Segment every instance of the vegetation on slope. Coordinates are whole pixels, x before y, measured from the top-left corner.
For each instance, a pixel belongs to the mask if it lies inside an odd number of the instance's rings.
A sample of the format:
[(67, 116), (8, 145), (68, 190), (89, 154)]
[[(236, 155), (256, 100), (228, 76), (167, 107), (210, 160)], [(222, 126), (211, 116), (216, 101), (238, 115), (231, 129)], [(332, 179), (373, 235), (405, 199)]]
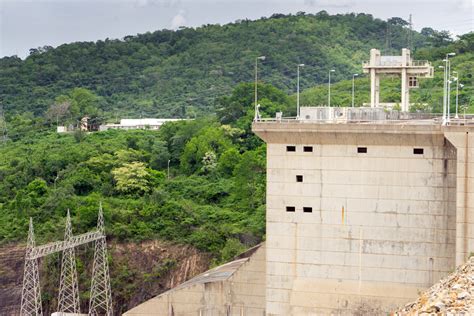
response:
[[(254, 21), (241, 20), (225, 25), (207, 25), (195, 28), (183, 28), (177, 31), (164, 30), (126, 37), (122, 40), (111, 40), (65, 44), (56, 48), (46, 47), (31, 50), (30, 54), (24, 61), (14, 56), (0, 59), (0, 97), (8, 115), (30, 112), (37, 116), (45, 113), (58, 95), (69, 95), (75, 87), (87, 88), (100, 97), (99, 108), (106, 118), (129, 115), (172, 117), (193, 117), (214, 112), (214, 97), (228, 94), (236, 83), (252, 81), (256, 55), (264, 55), (268, 58), (258, 67), (265, 81), (286, 92), (293, 92), (297, 63), (307, 64), (301, 84), (303, 88), (325, 82), (328, 69), (335, 68), (334, 82), (349, 77), (367, 57), (370, 47), (386, 47), (386, 31), (390, 28), (392, 50), (397, 51), (406, 46), (408, 30), (406, 22), (398, 18), (383, 21), (366, 14), (328, 15), (324, 10), (316, 14), (276, 15)], [(413, 31), (413, 44), (415, 48), (436, 45), (444, 45), (449, 39), (446, 34), (433, 31), (432, 38)]]

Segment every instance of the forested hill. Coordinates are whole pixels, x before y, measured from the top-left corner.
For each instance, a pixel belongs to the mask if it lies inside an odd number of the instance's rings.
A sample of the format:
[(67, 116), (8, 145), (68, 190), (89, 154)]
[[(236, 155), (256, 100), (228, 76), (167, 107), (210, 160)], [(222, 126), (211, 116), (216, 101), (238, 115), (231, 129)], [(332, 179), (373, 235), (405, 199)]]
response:
[[(91, 90), (100, 97), (100, 108), (105, 117), (112, 115), (178, 117), (189, 117), (214, 112), (214, 97), (228, 94), (236, 83), (252, 81), (255, 57), (263, 54), (268, 58), (259, 66), (262, 80), (288, 92), (293, 90), (297, 63), (307, 63), (301, 83), (303, 88), (326, 81), (328, 69), (335, 68), (334, 81), (349, 77), (367, 57), (371, 47), (399, 49), (406, 47), (409, 30), (404, 19), (394, 18), (384, 21), (365, 14), (329, 15), (323, 11), (316, 14), (276, 15), (254, 21), (241, 20), (225, 25), (207, 25), (196, 28), (182, 28), (176, 31), (166, 30), (126, 37), (121, 40), (111, 40), (65, 44), (56, 48), (44, 47), (30, 50), (30, 55), (24, 60), (14, 56), (0, 59), (0, 98), (8, 115), (30, 112), (37, 116), (43, 114), (59, 95), (69, 93), (73, 88), (82, 87)], [(413, 47), (426, 46), (430, 39), (443, 42), (446, 38), (445, 33), (426, 29), (435, 37), (412, 32)]]

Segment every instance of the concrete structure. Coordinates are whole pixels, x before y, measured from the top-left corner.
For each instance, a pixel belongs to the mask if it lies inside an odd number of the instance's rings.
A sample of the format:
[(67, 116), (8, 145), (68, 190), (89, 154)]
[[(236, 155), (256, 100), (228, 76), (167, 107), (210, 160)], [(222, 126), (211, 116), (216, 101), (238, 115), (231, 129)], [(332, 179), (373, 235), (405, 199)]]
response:
[(183, 119), (164, 119), (146, 118), (141, 119), (121, 119), (119, 124), (115, 124), (111, 123), (99, 126), (99, 131), (104, 131), (110, 129), (121, 129), (125, 130), (136, 129), (143, 129), (158, 130), (164, 123), (168, 122), (179, 121)]
[(474, 249), (474, 177), (474, 136), (474, 126), (442, 126), (434, 121), (369, 122), (360, 124), (337, 124), (312, 121), (254, 121), (253, 131), (267, 143), (266, 315), (383, 315), (417, 297), (418, 291), (426, 288), (451, 272), (456, 265), (462, 263)]
[(433, 77), (433, 68), (428, 61), (420, 61), (412, 60), (411, 58), (409, 49), (403, 48), (401, 56), (382, 56), (379, 50), (375, 49), (371, 49), (370, 54), (370, 61), (363, 63), (363, 71), (370, 74), (371, 88), (371, 107), (380, 107), (380, 75), (401, 75), (401, 110), (405, 112), (409, 111), (409, 88), (418, 88), (418, 77)]
[[(437, 118), (395, 120), (381, 115), (379, 109), (361, 109), (357, 112), (335, 108), (324, 113), (316, 108), (301, 108), (301, 119), (260, 119), (253, 123), (253, 131), (267, 143), (267, 189), (266, 244), (246, 261), (235, 261), (188, 282), (129, 311), (125, 315), (262, 315), (385, 315), (417, 297), (419, 293), (453, 271), (455, 266), (463, 263), (474, 250), (474, 125), (473, 119), (452, 122), (458, 125), (443, 126)], [(370, 119), (353, 121), (349, 116), (367, 114)]]
[(169, 316), (218, 316), (222, 315), (231, 316), (256, 315), (264, 315), (265, 305), (265, 246), (257, 246), (249, 251), (241, 258), (208, 271), (184, 283), (177, 287), (154, 298), (126, 312), (124, 316), (164, 315)]

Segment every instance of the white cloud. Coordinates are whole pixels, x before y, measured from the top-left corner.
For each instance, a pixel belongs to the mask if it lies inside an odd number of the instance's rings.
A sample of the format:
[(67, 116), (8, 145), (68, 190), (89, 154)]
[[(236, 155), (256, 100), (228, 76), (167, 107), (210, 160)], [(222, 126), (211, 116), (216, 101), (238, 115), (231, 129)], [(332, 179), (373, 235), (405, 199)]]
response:
[(180, 27), (185, 25), (187, 21), (186, 19), (184, 10), (180, 10), (179, 13), (174, 16), (171, 21), (171, 27), (172, 29), (176, 29)]

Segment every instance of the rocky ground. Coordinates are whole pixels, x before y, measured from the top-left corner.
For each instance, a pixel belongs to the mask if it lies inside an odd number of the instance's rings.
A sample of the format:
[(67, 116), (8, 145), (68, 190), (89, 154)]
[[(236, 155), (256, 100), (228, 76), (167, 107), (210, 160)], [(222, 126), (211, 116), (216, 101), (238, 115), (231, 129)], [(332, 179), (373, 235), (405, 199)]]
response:
[(471, 257), (465, 264), (458, 267), (455, 272), (440, 281), (434, 285), (419, 297), (417, 301), (413, 302), (398, 310), (394, 315), (448, 315), (474, 315), (474, 257)]

